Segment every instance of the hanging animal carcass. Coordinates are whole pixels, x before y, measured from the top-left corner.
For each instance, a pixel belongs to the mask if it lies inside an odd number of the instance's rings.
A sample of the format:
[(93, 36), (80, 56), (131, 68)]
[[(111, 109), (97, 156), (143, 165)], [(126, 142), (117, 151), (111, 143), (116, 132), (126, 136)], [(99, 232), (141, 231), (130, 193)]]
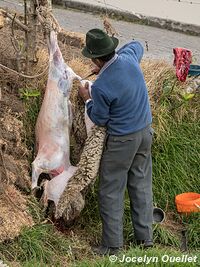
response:
[(52, 31), (50, 35), (49, 47), (50, 57), (50, 63), (48, 81), (43, 101), (36, 124), (36, 143), (37, 155), (32, 164), (32, 189), (38, 188), (38, 178), (41, 173), (48, 173), (52, 179), (45, 182), (45, 193), (46, 199), (53, 200), (56, 205), (64, 189), (70, 177), (72, 177), (77, 168), (71, 165), (70, 160), (70, 129), (72, 122), (72, 117), (71, 104), (69, 100), (69, 96), (73, 81), (76, 77), (79, 81), (81, 78), (75, 74), (71, 68), (65, 63), (58, 45), (56, 33)]

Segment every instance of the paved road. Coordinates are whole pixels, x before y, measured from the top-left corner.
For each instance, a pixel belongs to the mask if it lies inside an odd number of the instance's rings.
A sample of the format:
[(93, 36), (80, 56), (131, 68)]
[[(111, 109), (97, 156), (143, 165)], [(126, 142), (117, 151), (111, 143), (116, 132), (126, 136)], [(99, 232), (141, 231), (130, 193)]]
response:
[[(191, 36), (180, 33), (170, 31), (147, 26), (121, 21), (112, 21), (111, 19), (112, 24), (120, 35), (120, 45), (122, 45), (133, 38), (138, 40), (142, 42), (145, 47), (145, 41), (148, 41), (149, 51), (145, 50), (145, 54), (144, 57), (147, 58), (164, 59), (172, 63), (173, 61), (173, 47), (184, 47), (189, 49), (192, 51), (194, 58), (194, 63), (200, 63), (200, 37)], [(67, 30), (80, 32), (85, 33), (90, 29), (96, 27), (102, 28), (102, 20), (99, 16), (60, 8), (54, 6), (53, 12), (58, 21), (63, 28)], [(8, 7), (19, 11), (23, 9), (22, 1), (14, 0), (0, 0), (0, 7)]]
[(101, 0), (75, 0), (75, 1), (83, 3), (91, 4), (103, 7), (112, 8), (117, 10), (126, 11), (135, 14), (141, 14), (147, 16), (162, 18), (190, 24), (199, 25), (200, 27), (200, 1), (198, 0), (140, 0)]

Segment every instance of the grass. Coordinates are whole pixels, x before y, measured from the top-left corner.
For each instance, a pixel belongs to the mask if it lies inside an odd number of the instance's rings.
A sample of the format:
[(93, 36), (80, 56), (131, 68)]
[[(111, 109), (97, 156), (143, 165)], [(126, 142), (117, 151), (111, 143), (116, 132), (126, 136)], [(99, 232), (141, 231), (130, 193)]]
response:
[(70, 248), (69, 243), (67, 239), (62, 237), (62, 235), (56, 231), (52, 225), (45, 224), (41, 224), (35, 226), (31, 228), (27, 228), (23, 229), (19, 237), (14, 240), (9, 242), (5, 242), (0, 244), (0, 251), (3, 251), (3, 257), (1, 254), (1, 259), (5, 260), (21, 262), (25, 266), (35, 266), (30, 264), (34, 262), (39, 262), (43, 265), (40, 266), (61, 266), (61, 259), (67, 256), (70, 252)]
[(42, 98), (40, 94), (36, 95), (35, 95), (28, 97), (23, 97), (23, 100), (25, 104), (25, 114), (23, 122), (26, 132), (25, 141), (28, 149), (32, 151), (34, 150), (35, 139), (35, 135), (34, 130), (38, 114), (40, 109)]
[[(137, 265), (144, 266), (200, 266), (200, 250), (199, 217), (200, 213), (180, 216), (176, 211), (175, 201), (175, 196), (180, 193), (189, 191), (200, 192), (200, 167), (199, 163), (200, 153), (200, 95), (196, 94), (192, 99), (186, 100), (182, 97), (183, 86), (177, 82), (175, 77), (171, 70), (161, 63), (159, 68), (163, 68), (163, 72), (158, 75), (155, 73), (151, 74), (149, 70), (160, 72), (156, 67), (146, 66), (147, 81), (149, 80), (149, 87), (151, 90), (151, 96), (153, 111), (153, 127), (155, 131), (152, 150), (153, 162), (153, 181), (154, 205), (162, 208), (166, 213), (166, 219), (165, 223), (158, 225), (154, 225), (154, 239), (156, 247), (147, 251), (143, 251), (131, 245), (134, 241), (134, 237), (130, 215), (130, 208), (127, 193), (125, 199), (124, 222), (124, 235), (126, 250), (120, 254), (125, 253), (127, 257), (141, 257), (145, 256), (152, 257), (158, 257), (158, 263), (142, 263)], [(86, 204), (79, 219), (70, 229), (66, 230), (62, 233), (58, 232), (54, 226), (50, 224), (44, 224), (44, 215), (36, 201), (30, 198), (29, 209), (36, 224), (35, 226), (29, 229), (24, 229), (19, 237), (12, 241), (6, 242), (0, 244), (0, 258), (8, 262), (14, 261), (19, 262), (21, 266), (27, 267), (60, 266), (75, 266), (79, 267), (94, 266), (132, 266), (136, 263), (120, 262), (111, 263), (108, 257), (101, 258), (93, 256), (90, 250), (90, 244), (99, 243), (101, 236), (101, 223), (98, 209), (97, 196), (98, 180), (86, 196)], [(26, 142), (29, 148), (33, 150), (34, 142), (34, 134), (33, 130), (41, 102), (41, 96), (34, 96), (24, 100), (27, 106), (27, 110), (24, 122), (27, 131)], [(198, 255), (198, 263), (193, 263), (169, 262), (165, 263), (161, 260), (163, 255), (180, 256), (184, 254), (180, 252), (181, 240), (181, 228), (187, 229), (187, 234), (189, 254)]]
[[(28, 228), (23, 229), (19, 237), (12, 241), (6, 242), (0, 244), (0, 257), (4, 263), (19, 262), (21, 267), (57, 267), (72, 266), (76, 267), (107, 266), (133, 266), (132, 260), (136, 261), (137, 265), (146, 266), (148, 260), (148, 266), (166, 266), (164, 267), (173, 266), (179, 267), (180, 266), (200, 266), (200, 250), (191, 250), (184, 253), (172, 247), (158, 245), (154, 248), (146, 250), (143, 250), (131, 244), (127, 245), (126, 248), (117, 255), (117, 259), (113, 257), (109, 258), (108, 256), (100, 257), (93, 255), (87, 246), (80, 242), (80, 236), (76, 237), (70, 234), (67, 236), (55, 230), (52, 224), (40, 224), (28, 229)], [(186, 257), (192, 257), (196, 256), (197, 258), (195, 262), (180, 262), (173, 263), (175, 257), (177, 260), (184, 259), (185, 255), (189, 255)], [(126, 260), (121, 262), (124, 256), (125, 254)], [(113, 258), (116, 262), (112, 262)]]
[(198, 163), (198, 159), (200, 155), (200, 146), (199, 142), (200, 134), (200, 127), (197, 123), (187, 122), (184, 121), (180, 124), (168, 123), (169, 130), (168, 137), (161, 143), (160, 141), (154, 143), (153, 152), (153, 168), (154, 192), (155, 202), (160, 204), (163, 209), (167, 206), (171, 209), (175, 209), (174, 203), (174, 199), (177, 194), (187, 191), (194, 191), (198, 192), (200, 189), (199, 180), (200, 168)]

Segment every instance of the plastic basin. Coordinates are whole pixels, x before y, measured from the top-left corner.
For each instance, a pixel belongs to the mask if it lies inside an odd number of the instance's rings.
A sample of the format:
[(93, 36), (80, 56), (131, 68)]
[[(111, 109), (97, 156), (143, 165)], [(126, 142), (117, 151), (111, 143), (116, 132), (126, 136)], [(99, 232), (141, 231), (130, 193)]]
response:
[(178, 212), (183, 213), (200, 212), (200, 194), (192, 192), (186, 192), (188, 193), (183, 193), (178, 195), (175, 197), (175, 201), (177, 209)]
[(195, 76), (200, 75), (200, 65), (190, 65), (190, 66), (189, 70), (188, 75), (193, 76)]

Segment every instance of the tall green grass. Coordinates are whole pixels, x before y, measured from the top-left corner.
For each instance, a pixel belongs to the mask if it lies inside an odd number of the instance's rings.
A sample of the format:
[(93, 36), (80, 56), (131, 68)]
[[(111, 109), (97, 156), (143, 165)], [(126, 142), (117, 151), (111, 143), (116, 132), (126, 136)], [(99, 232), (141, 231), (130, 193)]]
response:
[(67, 257), (71, 253), (69, 243), (67, 239), (62, 237), (62, 235), (54, 229), (53, 225), (47, 224), (41, 224), (30, 228), (26, 228), (22, 230), (21, 234), (17, 238), (12, 241), (5, 242), (0, 244), (0, 258), (5, 260), (21, 262), (25, 266), (38, 266), (36, 265), (30, 265), (35, 262), (40, 262), (41, 266), (62, 266), (61, 262), (62, 258)]
[[(19, 91), (20, 98), (21, 98), (24, 104), (25, 108), (25, 113), (23, 117), (23, 124), (25, 128), (25, 133), (24, 140), (27, 146), (27, 147), (30, 151), (34, 152), (35, 140), (35, 126), (38, 115), (41, 105), (42, 101), (42, 97), (41, 93), (38, 89), (34, 89), (30, 88), (29, 89), (25, 88), (20, 88)], [(33, 157), (33, 152), (32, 155)], [(32, 160), (31, 158), (30, 161)]]
[[(180, 229), (184, 227), (187, 231), (188, 246), (194, 255), (198, 254), (198, 263), (179, 263), (174, 264), (170, 263), (147, 264), (149, 266), (167, 266), (189, 266), (200, 266), (200, 229), (199, 225), (200, 217), (200, 213), (180, 216), (177, 212), (174, 199), (177, 194), (192, 191), (200, 193), (200, 166), (199, 162), (200, 156), (200, 95), (196, 94), (193, 99), (187, 101), (182, 98), (182, 92), (183, 88), (176, 83), (174, 75), (171, 73), (161, 82), (159, 81), (159, 91), (155, 93), (154, 99), (156, 103), (153, 116), (153, 127), (155, 131), (152, 149), (153, 167), (153, 182), (154, 204), (163, 209), (167, 214), (174, 214), (168, 217), (167, 222), (159, 225), (154, 225), (154, 240), (157, 248), (144, 251), (134, 247), (134, 237), (130, 214), (130, 209), (128, 195), (125, 196), (124, 224), (124, 238), (127, 249), (124, 253), (128, 256), (156, 256), (160, 259), (165, 254), (181, 256), (183, 254), (180, 251), (181, 239)], [(98, 243), (101, 239), (101, 222), (98, 207), (97, 198), (98, 180), (86, 196), (86, 205), (79, 218), (72, 228), (72, 232), (76, 230), (76, 236), (69, 234), (65, 235), (58, 233), (52, 225), (48, 224), (43, 224), (44, 218), (41, 210), (35, 201), (30, 201), (29, 208), (36, 224), (34, 227), (22, 231), (19, 237), (12, 241), (5, 242), (0, 244), (0, 258), (5, 261), (15, 261), (20, 262), (21, 266), (27, 267), (60, 266), (75, 266), (79, 267), (94, 266), (133, 266), (133, 263), (111, 263), (108, 257), (102, 258), (94, 257), (90, 250), (89, 244)], [(24, 99), (27, 108), (24, 123), (27, 131), (26, 140), (29, 149), (33, 149), (34, 145), (34, 127), (41, 102), (41, 96), (34, 96)], [(144, 263), (139, 266), (146, 266)]]
[(181, 123), (176, 123), (172, 121), (168, 123), (169, 132), (167, 137), (163, 140), (155, 141), (153, 147), (153, 173), (154, 195), (155, 202), (159, 204), (162, 208), (175, 209), (175, 204), (174, 200), (176, 195), (185, 192), (191, 192), (189, 191), (200, 192), (200, 166), (199, 162), (200, 154), (200, 124), (196, 123), (197, 122), (184, 121)]

